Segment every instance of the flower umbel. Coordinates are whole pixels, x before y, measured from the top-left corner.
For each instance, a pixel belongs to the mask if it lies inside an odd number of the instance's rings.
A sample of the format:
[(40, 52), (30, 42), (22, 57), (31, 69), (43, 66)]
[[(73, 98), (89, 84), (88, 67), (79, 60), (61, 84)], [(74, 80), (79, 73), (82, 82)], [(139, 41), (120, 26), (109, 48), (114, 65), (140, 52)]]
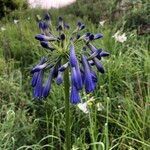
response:
[[(77, 104), (81, 102), (80, 97), (80, 91), (84, 88), (86, 93), (92, 93), (96, 88), (97, 80), (97, 74), (96, 70), (103, 74), (105, 72), (103, 66), (101, 62), (101, 57), (109, 56), (109, 53), (104, 51), (103, 49), (96, 48), (93, 44), (95, 40), (101, 39), (104, 36), (100, 33), (84, 33), (82, 36), (80, 32), (85, 28), (85, 24), (78, 22), (76, 28), (73, 32), (69, 34), (70, 26), (64, 21), (62, 17), (58, 17), (58, 23), (56, 28), (53, 27), (50, 14), (47, 13), (44, 17), (44, 19), (39, 21), (38, 25), (41, 33), (37, 34), (35, 37), (40, 43), (42, 47), (46, 50), (48, 54), (47, 57), (43, 57), (39, 63), (31, 69), (32, 79), (32, 86), (34, 90), (33, 94), (35, 99), (42, 99), (46, 98), (49, 94), (51, 90), (54, 79), (57, 85), (62, 85), (64, 78), (64, 72), (68, 69), (71, 75), (70, 80), (70, 102), (73, 104)], [(78, 43), (82, 44), (83, 47), (81, 48)], [(48, 71), (48, 75), (49, 74), (46, 80), (45, 78)]]

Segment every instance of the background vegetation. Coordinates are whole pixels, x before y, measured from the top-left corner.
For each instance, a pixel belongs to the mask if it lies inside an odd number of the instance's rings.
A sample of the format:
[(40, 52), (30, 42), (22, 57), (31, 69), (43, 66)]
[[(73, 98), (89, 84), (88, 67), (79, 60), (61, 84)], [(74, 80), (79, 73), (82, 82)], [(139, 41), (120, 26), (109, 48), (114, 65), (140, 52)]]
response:
[[(74, 150), (146, 150), (150, 149), (150, 131), (149, 127), (150, 121), (150, 108), (150, 59), (149, 42), (148, 27), (149, 23), (148, 1), (129, 1), (126, 10), (121, 11), (121, 1), (105, 0), (100, 1), (96, 0), (88, 0), (88, 2), (84, 0), (79, 0), (71, 6), (57, 10), (49, 10), (52, 16), (52, 19), (55, 25), (59, 15), (63, 16), (70, 26), (74, 26), (78, 20), (82, 20), (86, 25), (86, 31), (99, 32), (104, 34), (104, 38), (95, 45), (104, 48), (111, 54), (109, 58), (103, 62), (106, 70), (106, 75), (99, 75), (99, 84), (96, 91), (91, 95), (82, 94), (83, 101), (94, 99), (94, 102), (89, 106), (90, 114), (85, 114), (76, 106), (71, 106), (72, 120), (72, 143)], [(46, 101), (34, 101), (32, 98), (32, 90), (30, 84), (31, 77), (30, 70), (33, 66), (45, 52), (34, 38), (35, 34), (39, 33), (36, 18), (37, 14), (41, 16), (46, 12), (43, 10), (22, 9), (22, 2), (21, 7), (18, 4), (14, 9), (20, 8), (6, 15), (4, 8), (0, 14), (5, 15), (0, 21), (0, 119), (0, 149), (5, 150), (36, 150), (45, 149), (64, 150), (64, 128), (65, 124), (64, 117), (64, 101), (62, 93), (62, 87), (53, 84), (53, 88), (51, 94)], [(118, 29), (126, 33), (127, 39), (124, 43), (119, 43), (112, 37)], [(102, 105), (102, 111), (97, 110), (97, 102)], [(107, 20), (104, 26), (100, 26), (99, 21)], [(2, 1), (3, 6), (7, 7), (6, 1)], [(21, 1), (11, 1), (16, 3)]]

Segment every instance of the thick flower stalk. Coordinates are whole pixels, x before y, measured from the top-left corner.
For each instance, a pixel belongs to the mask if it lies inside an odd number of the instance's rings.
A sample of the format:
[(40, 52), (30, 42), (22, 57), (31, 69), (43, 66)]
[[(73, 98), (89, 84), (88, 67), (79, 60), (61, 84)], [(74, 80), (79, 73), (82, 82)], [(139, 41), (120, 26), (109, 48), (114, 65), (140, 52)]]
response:
[[(109, 56), (109, 53), (101, 49), (95, 47), (93, 44), (94, 41), (102, 38), (104, 36), (100, 33), (95, 34), (91, 33), (85, 33), (81, 35), (79, 31), (83, 30), (85, 27), (84, 23), (78, 22), (75, 30), (70, 34), (68, 34), (70, 28), (68, 24), (63, 21), (62, 17), (58, 17), (58, 23), (56, 29), (52, 25), (50, 14), (46, 14), (43, 20), (39, 21), (39, 28), (41, 33), (37, 34), (35, 37), (40, 43), (42, 47), (46, 49), (48, 54), (46, 57), (42, 57), (39, 63), (31, 70), (32, 78), (33, 95), (35, 99), (42, 99), (46, 98), (49, 94), (52, 88), (52, 84), (54, 81), (59, 85), (63, 84), (64, 80), (64, 72), (68, 69), (70, 73), (70, 102), (73, 104), (78, 104), (81, 100), (80, 91), (85, 89), (85, 93), (92, 93), (96, 88), (97, 81), (97, 77), (96, 68), (102, 75), (105, 71), (103, 66), (101, 62), (101, 58), (104, 57)], [(79, 48), (78, 43), (83, 44), (83, 48)], [(48, 78), (46, 79), (46, 72), (49, 72)]]

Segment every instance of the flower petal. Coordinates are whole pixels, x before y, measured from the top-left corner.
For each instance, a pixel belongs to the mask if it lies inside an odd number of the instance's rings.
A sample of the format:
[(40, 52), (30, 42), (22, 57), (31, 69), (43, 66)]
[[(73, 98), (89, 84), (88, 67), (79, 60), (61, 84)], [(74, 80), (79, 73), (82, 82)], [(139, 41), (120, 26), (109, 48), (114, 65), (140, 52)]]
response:
[(47, 36), (42, 34), (38, 34), (35, 36), (35, 40), (36, 39), (40, 41), (57, 41), (58, 39), (51, 35), (52, 36)]
[(98, 33), (94, 35), (94, 40), (102, 38), (104, 36), (100, 33)]
[(50, 46), (50, 44), (46, 41), (42, 41), (40, 42), (42, 47), (48, 49), (52, 51), (54, 50), (54, 48)]
[(72, 84), (78, 89), (76, 90), (81, 90), (82, 88), (82, 84), (83, 86), (82, 82), (82, 78), (81, 73), (79, 67), (75, 68), (77, 67), (72, 67), (71, 70), (71, 78)]
[(79, 92), (76, 88), (76, 87), (72, 85), (71, 90), (70, 96), (70, 100), (72, 104), (76, 104), (80, 103), (80, 97)]
[(75, 53), (75, 49), (73, 44), (71, 44), (70, 49), (70, 58), (69, 59), (71, 67), (76, 67), (77, 63), (77, 59)]
[(56, 79), (56, 82), (59, 86), (63, 81), (63, 72), (60, 72), (59, 70), (58, 75)]
[(84, 81), (86, 93), (89, 93), (94, 91), (95, 87), (95, 85), (92, 79), (92, 77), (90, 69), (89, 64), (85, 56), (82, 55), (82, 62), (84, 70)]
[(101, 57), (106, 57), (110, 55), (108, 52), (106, 52), (102, 51), (100, 54)]
[(33, 75), (31, 82), (31, 86), (34, 87), (36, 86), (37, 81), (39, 74), (39, 72), (35, 72)]
[(40, 70), (44, 69), (47, 65), (47, 63), (43, 63), (45, 64), (38, 65), (34, 67), (31, 71), (31, 73), (39, 72)]
[(98, 59), (97, 58), (93, 58), (94, 63), (98, 70), (99, 71), (102, 73), (105, 73), (104, 69), (102, 65)]
[(42, 98), (42, 93), (43, 87), (42, 83), (43, 79), (43, 73), (44, 73), (42, 69), (39, 73), (38, 77), (36, 82), (37, 82), (34, 88), (34, 93), (33, 94), (34, 98)]
[(45, 98), (47, 97), (51, 89), (51, 83), (54, 71), (54, 68), (52, 68), (49, 74), (49, 76), (43, 88), (42, 96)]

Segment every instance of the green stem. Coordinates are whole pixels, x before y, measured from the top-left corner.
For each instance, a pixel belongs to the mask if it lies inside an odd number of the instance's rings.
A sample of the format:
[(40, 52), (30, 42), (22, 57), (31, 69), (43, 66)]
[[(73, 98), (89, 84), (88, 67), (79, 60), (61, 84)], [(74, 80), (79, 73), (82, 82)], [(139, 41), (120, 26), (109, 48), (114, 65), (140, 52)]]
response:
[(69, 81), (69, 69), (66, 69), (64, 76), (64, 85), (65, 99), (65, 111), (66, 125), (65, 135), (66, 139), (66, 150), (71, 150), (71, 137), (70, 122), (70, 107), (69, 92), (69, 86), (70, 88)]

